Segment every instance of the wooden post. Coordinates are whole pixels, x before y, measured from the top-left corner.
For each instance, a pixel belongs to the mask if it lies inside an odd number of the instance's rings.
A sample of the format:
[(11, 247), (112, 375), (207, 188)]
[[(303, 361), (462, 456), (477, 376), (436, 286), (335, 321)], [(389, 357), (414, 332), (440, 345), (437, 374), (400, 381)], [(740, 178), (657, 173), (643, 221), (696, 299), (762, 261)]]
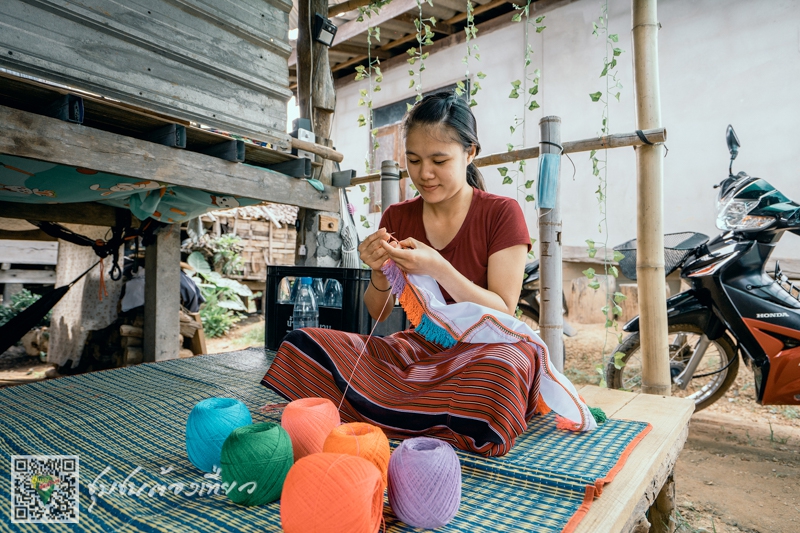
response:
[[(313, 40), (314, 14), (328, 15), (328, 0), (300, 0), (298, 5), (297, 74), (298, 83), (297, 88), (300, 117), (311, 119), (317, 145), (331, 147), (330, 137), (336, 98), (328, 54), (328, 47)], [(299, 209), (298, 218), (301, 222), (296, 245), (295, 264), (309, 266), (335, 266), (339, 260), (341, 249), (341, 237), (337, 234), (320, 236), (318, 220), (320, 215), (338, 216), (338, 214), (307, 209)], [(316, 159), (323, 164), (321, 171), (316, 171), (313, 176), (330, 188), (333, 169), (333, 161), (321, 158), (318, 154)], [(300, 254), (302, 243), (305, 255)]]
[(176, 224), (161, 229), (157, 234), (155, 242), (146, 248), (145, 259), (145, 294), (143, 336), (143, 361), (150, 362), (177, 359), (179, 355), (180, 271), (180, 226)]
[[(559, 371), (564, 370), (563, 343), (563, 314), (562, 301), (563, 293), (562, 248), (561, 239), (562, 223), (560, 209), (560, 181), (559, 179), (554, 207), (539, 218), (540, 264), (540, 291), (541, 309), (539, 326), (542, 339), (548, 348), (550, 359)], [(552, 153), (561, 154), (561, 149), (557, 145), (561, 144), (560, 128), (562, 119), (555, 116), (547, 116), (540, 119), (540, 154)]]
[[(642, 354), (642, 391), (651, 394), (669, 395), (671, 391), (667, 330), (663, 241), (663, 144), (640, 146), (636, 147), (637, 171), (637, 274), (639, 289), (640, 323)], [(633, 71), (637, 129), (659, 128), (661, 123), (657, 36), (659, 26), (657, 18), (657, 0), (632, 0)]]

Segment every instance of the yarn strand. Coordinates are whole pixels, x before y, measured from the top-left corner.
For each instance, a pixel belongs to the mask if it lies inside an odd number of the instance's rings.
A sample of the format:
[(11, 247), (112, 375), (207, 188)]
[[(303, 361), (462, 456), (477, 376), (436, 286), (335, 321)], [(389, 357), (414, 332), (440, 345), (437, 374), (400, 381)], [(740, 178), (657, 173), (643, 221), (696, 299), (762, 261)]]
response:
[[(343, 392), (342, 398), (338, 406), (337, 410), (340, 411), (344, 401), (352, 379), (354, 375), (361, 358), (366, 350), (369, 341), (372, 337), (377, 326), (379, 322), (376, 320), (374, 325), (367, 338), (364, 343), (364, 346), (361, 351), (357, 358), (350, 376), (347, 381), (346, 386)], [(383, 313), (388, 303), (392, 296), (388, 294), (386, 300), (379, 314), (380, 317)]]

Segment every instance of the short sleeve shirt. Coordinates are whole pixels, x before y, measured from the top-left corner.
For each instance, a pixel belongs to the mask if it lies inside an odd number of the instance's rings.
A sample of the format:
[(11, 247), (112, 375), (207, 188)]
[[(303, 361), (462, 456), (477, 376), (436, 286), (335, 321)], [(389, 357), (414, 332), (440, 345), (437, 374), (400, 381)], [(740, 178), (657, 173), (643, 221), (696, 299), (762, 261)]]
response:
[[(492, 254), (510, 247), (523, 244), (530, 249), (531, 243), (525, 219), (519, 204), (514, 199), (488, 193), (474, 188), (472, 201), (464, 222), (454, 238), (439, 253), (463, 275), (484, 289), (488, 289), (488, 259)], [(383, 215), (380, 225), (399, 240), (411, 237), (432, 247), (427, 237), (422, 219), (423, 201), (421, 197), (416, 198), (390, 206)], [(454, 303), (449, 294), (440, 287), (447, 304)]]

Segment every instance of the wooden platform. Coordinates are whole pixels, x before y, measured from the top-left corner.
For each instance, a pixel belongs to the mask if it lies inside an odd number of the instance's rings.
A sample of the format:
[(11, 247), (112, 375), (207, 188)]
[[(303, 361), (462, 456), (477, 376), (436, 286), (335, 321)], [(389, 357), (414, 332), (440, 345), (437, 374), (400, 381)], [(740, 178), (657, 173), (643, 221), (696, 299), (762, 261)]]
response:
[[(601, 497), (595, 501), (576, 529), (574, 533), (635, 533), (673, 531), (674, 527), (666, 528), (663, 524), (653, 524), (653, 529), (648, 529), (645, 513), (650, 509), (650, 520), (656, 523), (661, 516), (668, 521), (674, 504), (674, 485), (672, 481), (672, 474), (675, 463), (688, 435), (689, 421), (694, 409), (694, 401), (682, 398), (639, 394), (587, 386), (578, 391), (590, 406), (602, 408), (609, 417), (649, 422), (653, 428), (632, 452), (624, 466), (611, 483), (605, 487)], [(651, 508), (658, 501), (657, 508)]]

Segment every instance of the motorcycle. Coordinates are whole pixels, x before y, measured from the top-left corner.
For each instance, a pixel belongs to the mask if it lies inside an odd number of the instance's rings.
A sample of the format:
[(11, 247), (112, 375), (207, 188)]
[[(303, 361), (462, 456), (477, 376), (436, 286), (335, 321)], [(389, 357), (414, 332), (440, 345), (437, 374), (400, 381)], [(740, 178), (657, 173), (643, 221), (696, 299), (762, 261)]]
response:
[[(540, 308), (539, 295), (540, 291), (539, 282), (540, 275), (539, 266), (539, 260), (537, 259), (525, 265), (525, 274), (518, 304), (518, 318), (524, 322), (534, 330), (538, 330), (538, 325), (540, 317)], [(571, 337), (575, 335), (576, 331), (573, 326), (564, 319), (563, 326), (564, 335)], [(562, 292), (562, 312), (565, 316), (568, 312), (568, 308), (565, 296)]]
[[(729, 176), (716, 185), (718, 189), (716, 225), (723, 232), (712, 239), (697, 233), (665, 235), (665, 270), (667, 274), (680, 266), (681, 276), (692, 287), (667, 299), (670, 370), (673, 394), (694, 399), (697, 411), (707, 407), (724, 395), (734, 382), (739, 368), (739, 355), (754, 374), (757, 402), (763, 405), (800, 404), (800, 288), (791, 283), (777, 262), (771, 276), (765, 267), (776, 245), (787, 230), (800, 236), (800, 204), (792, 201), (764, 180), (741, 172), (733, 176), (732, 169), (740, 144), (732, 127), (728, 126), (726, 137), (730, 156)], [(609, 387), (636, 391), (641, 385), (641, 360), (638, 316), (624, 325), (623, 330), (631, 333), (616, 349), (616, 354), (606, 365), (606, 380)], [(620, 271), (635, 280), (635, 240), (616, 247), (626, 257), (620, 261)]]

